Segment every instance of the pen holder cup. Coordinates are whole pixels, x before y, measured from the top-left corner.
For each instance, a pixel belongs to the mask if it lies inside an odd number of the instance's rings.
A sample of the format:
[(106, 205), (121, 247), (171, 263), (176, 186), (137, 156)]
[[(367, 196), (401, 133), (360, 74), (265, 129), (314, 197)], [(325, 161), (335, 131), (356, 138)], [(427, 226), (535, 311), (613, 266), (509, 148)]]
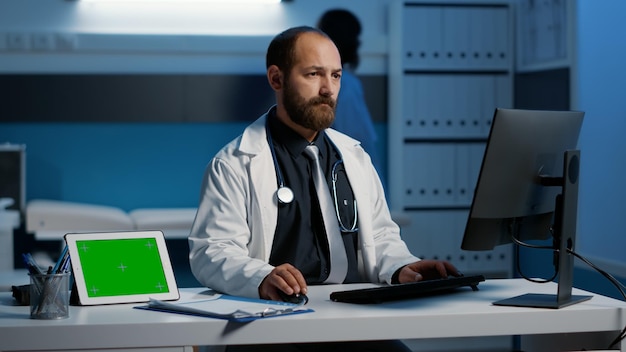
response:
[(70, 293), (69, 289), (70, 273), (48, 274), (30, 274), (30, 318), (35, 319), (63, 319), (69, 317), (69, 303)]

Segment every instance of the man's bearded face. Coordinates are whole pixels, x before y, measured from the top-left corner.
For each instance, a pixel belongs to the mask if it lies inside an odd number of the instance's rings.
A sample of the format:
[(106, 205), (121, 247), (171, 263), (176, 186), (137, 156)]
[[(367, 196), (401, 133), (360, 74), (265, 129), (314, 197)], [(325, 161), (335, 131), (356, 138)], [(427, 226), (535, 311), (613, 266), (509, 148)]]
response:
[(320, 131), (330, 127), (334, 121), (335, 117), (335, 112), (336, 100), (331, 97), (321, 96), (317, 96), (307, 100), (301, 95), (298, 92), (289, 82), (286, 78), (283, 93), (283, 102), (286, 110), (292, 121), (299, 125), (311, 130)]

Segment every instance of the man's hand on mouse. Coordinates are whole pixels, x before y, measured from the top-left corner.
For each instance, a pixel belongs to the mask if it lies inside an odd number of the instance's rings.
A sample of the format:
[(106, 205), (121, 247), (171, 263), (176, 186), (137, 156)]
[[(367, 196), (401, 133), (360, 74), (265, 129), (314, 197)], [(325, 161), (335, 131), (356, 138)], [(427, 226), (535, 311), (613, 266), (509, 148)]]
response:
[(442, 278), (446, 278), (451, 275), (457, 277), (462, 275), (452, 264), (446, 261), (438, 260), (422, 260), (404, 266), (401, 270), (398, 277), (399, 283), (405, 283)]
[(265, 278), (259, 287), (259, 295), (261, 298), (279, 301), (283, 300), (279, 290), (288, 295), (299, 294), (307, 294), (307, 284), (301, 272), (290, 264), (283, 264), (274, 268)]

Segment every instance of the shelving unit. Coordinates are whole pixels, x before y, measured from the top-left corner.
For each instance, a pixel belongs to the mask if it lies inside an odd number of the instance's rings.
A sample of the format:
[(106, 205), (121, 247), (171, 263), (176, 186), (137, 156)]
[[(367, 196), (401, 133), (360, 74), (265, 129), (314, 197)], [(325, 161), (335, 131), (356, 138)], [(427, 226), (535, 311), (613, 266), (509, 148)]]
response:
[(415, 254), (425, 258), (448, 259), (462, 271), (481, 273), (489, 277), (511, 277), (513, 270), (511, 246), (500, 246), (488, 252), (467, 252), (460, 249), (461, 242), (495, 107), (511, 108), (513, 104), (513, 61), (514, 44), (512, 7), (508, 1), (403, 1), (390, 4), (389, 107), (389, 196), (392, 210), (405, 212), (411, 220), (410, 224), (402, 229), (403, 238)]

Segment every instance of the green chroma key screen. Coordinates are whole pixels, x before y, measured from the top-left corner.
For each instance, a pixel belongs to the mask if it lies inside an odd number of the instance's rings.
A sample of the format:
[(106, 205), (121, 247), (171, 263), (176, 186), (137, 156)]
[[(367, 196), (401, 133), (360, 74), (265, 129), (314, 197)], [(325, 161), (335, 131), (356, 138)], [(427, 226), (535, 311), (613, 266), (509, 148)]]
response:
[(76, 242), (81, 263), (87, 291), (89, 297), (114, 296), (168, 292), (167, 282), (163, 269), (156, 241), (152, 238), (138, 238), (136, 239), (102, 240), (84, 240)]

